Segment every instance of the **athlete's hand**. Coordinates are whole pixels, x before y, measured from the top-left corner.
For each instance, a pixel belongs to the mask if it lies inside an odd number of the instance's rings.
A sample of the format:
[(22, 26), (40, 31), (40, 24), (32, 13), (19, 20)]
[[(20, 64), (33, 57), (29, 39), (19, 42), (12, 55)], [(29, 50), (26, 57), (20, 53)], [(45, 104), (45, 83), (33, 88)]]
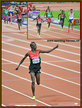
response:
[(17, 66), (15, 70), (18, 70), (19, 66), (18, 68)]
[(58, 43), (55, 48), (58, 48), (58, 46), (59, 48)]

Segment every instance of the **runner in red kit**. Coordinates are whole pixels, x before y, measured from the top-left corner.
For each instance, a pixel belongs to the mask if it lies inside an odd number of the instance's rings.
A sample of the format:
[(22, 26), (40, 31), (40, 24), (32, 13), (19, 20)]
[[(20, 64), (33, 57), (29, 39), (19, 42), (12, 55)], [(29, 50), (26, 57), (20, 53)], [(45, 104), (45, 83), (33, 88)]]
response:
[(61, 31), (63, 31), (64, 21), (64, 20), (66, 17), (66, 16), (63, 10), (62, 10), (60, 14), (58, 16), (58, 20), (60, 15), (61, 28)]
[(18, 28), (20, 32), (20, 28), (22, 25), (22, 15), (20, 11), (17, 15), (17, 18)]
[(30, 60), (29, 72), (31, 77), (32, 83), (32, 87), (31, 85), (33, 95), (33, 99), (35, 99), (35, 79), (36, 77), (36, 81), (39, 86), (40, 84), (40, 75), (41, 71), (40, 70), (41, 68), (40, 63), (41, 65), (41, 60), (40, 53), (48, 53), (56, 49), (57, 47), (58, 49), (58, 45), (57, 45), (53, 48), (49, 50), (45, 51), (43, 50), (37, 49), (37, 46), (35, 42), (31, 42), (30, 47), (31, 47), (31, 51), (27, 52), (20, 62), (18, 66), (17, 65), (16, 70), (18, 70), (20, 65), (22, 64), (25, 59), (29, 56)]
[(41, 26), (43, 21), (43, 20), (40, 16), (39, 14), (38, 17), (33, 20), (37, 20), (37, 24), (36, 24), (38, 31), (38, 37), (40, 37)]

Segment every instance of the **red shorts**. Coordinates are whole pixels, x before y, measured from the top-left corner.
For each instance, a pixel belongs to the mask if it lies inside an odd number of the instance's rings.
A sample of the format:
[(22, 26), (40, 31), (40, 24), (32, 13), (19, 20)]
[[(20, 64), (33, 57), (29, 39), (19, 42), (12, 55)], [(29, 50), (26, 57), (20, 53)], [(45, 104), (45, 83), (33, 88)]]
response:
[(47, 18), (47, 20), (51, 21), (51, 18)]
[(4, 15), (4, 18), (8, 18), (8, 15)]

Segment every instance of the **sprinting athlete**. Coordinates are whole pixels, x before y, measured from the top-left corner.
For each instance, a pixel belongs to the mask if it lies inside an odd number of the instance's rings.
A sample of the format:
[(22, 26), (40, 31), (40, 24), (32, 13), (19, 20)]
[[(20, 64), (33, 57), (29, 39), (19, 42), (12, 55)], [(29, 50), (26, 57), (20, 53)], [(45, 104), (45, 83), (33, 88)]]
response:
[(11, 25), (12, 23), (12, 17), (14, 13), (15, 9), (15, 7), (16, 6), (12, 5), (8, 8), (10, 19)]
[(43, 21), (43, 20), (40, 16), (39, 14), (38, 17), (33, 20), (37, 20), (37, 24), (36, 24), (38, 31), (38, 37), (40, 37), (41, 26)]
[(31, 42), (30, 47), (31, 47), (31, 51), (27, 52), (20, 62), (18, 66), (17, 65), (16, 70), (18, 70), (20, 66), (27, 57), (29, 56), (30, 60), (29, 72), (31, 77), (32, 82), (32, 86), (30, 87), (32, 87), (33, 99), (35, 99), (35, 79), (36, 77), (36, 81), (39, 86), (40, 84), (40, 75), (41, 71), (40, 70), (41, 68), (40, 63), (41, 65), (41, 60), (40, 53), (48, 53), (56, 49), (57, 47), (58, 49), (58, 45), (57, 45), (53, 48), (49, 50), (46, 51), (37, 49), (37, 46), (35, 42)]
[(50, 10), (49, 5), (45, 13), (47, 21), (48, 27), (49, 29), (50, 27), (51, 19), (53, 16), (51, 11)]
[(22, 25), (22, 15), (20, 11), (17, 15), (17, 18), (18, 28), (20, 32), (20, 28)]
[(66, 16), (63, 10), (62, 10), (60, 14), (58, 16), (58, 20), (60, 15), (61, 28), (61, 31), (63, 31), (64, 21), (64, 20)]
[(69, 21), (68, 32), (70, 31), (70, 26), (72, 23), (72, 31), (73, 29), (74, 16), (73, 9), (70, 9), (70, 13), (68, 14), (69, 18)]
[[(4, 11), (4, 24), (9, 24), (8, 23), (8, 8), (7, 6), (6, 9)], [(6, 22), (7, 22), (7, 23), (6, 23)]]
[(18, 5), (16, 5), (15, 9), (17, 15), (19, 13), (20, 9)]

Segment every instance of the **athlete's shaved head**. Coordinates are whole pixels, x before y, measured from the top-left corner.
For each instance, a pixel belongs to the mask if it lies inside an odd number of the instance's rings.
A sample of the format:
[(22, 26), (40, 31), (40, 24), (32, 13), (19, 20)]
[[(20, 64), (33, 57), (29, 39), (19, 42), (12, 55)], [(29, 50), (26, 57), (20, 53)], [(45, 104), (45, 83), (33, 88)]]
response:
[(70, 9), (70, 12), (74, 11), (72, 10), (74, 9)]
[(32, 49), (36, 50), (37, 46), (35, 42), (31, 42), (30, 45), (31, 49)]
[(40, 15), (38, 15), (38, 18), (40, 18)]

